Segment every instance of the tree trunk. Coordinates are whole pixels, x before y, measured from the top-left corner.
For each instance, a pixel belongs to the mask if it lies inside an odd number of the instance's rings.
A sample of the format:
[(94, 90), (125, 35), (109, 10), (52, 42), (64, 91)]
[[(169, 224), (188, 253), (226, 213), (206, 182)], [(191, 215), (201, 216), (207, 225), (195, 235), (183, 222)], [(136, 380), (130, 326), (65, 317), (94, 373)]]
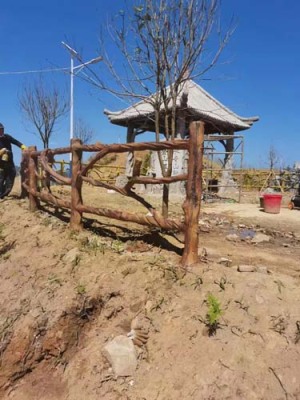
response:
[(162, 203), (162, 214), (164, 218), (166, 218), (168, 217), (169, 201), (169, 184), (163, 184), (163, 188)]

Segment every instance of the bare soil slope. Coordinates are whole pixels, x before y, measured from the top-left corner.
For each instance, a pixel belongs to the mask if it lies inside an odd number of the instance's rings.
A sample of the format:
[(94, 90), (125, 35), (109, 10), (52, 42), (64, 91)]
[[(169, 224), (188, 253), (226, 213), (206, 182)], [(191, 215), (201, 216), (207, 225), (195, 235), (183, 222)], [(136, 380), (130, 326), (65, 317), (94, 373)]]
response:
[[(85, 221), (86, 231), (76, 234), (69, 232), (66, 213), (54, 214), (53, 208), (30, 214), (26, 201), (12, 197), (0, 203), (0, 398), (21, 400), (106, 399), (154, 400), (205, 399), (300, 399), (300, 287), (300, 236), (299, 211), (292, 211), (295, 220), (278, 222), (281, 217), (275, 215), (266, 217), (253, 204), (253, 213), (249, 215), (238, 205), (203, 206), (201, 222), (200, 263), (188, 272), (178, 267), (182, 245), (176, 238), (138, 227), (105, 220)], [(117, 335), (127, 335), (131, 322), (137, 315), (149, 335), (147, 344), (138, 349), (138, 366), (134, 375), (127, 378), (116, 378), (102, 353), (104, 345)], [(205, 323), (208, 310), (207, 298), (210, 293), (220, 302), (222, 313), (219, 319), (219, 326), (214, 335), (209, 336)], [(105, 197), (109, 204), (118, 203), (116, 195), (101, 194), (92, 188), (85, 198), (102, 203)], [(255, 244), (250, 241), (256, 233), (268, 234), (270, 241)], [(237, 272), (237, 265), (250, 264), (258, 269), (254, 272)], [(180, 203), (173, 202), (172, 208), (174, 215), (180, 210)], [(237, 235), (234, 241), (226, 240), (229, 234)], [(232, 261), (220, 263), (222, 257)], [(128, 202), (127, 207), (136, 207)]]

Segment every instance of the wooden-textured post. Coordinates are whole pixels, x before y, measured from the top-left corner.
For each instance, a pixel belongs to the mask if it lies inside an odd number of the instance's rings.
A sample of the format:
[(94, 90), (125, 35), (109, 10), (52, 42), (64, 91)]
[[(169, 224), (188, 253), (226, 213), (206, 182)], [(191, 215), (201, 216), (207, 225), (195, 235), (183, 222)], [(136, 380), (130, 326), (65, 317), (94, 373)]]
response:
[(70, 225), (71, 229), (78, 231), (82, 229), (82, 212), (78, 211), (78, 206), (82, 205), (82, 179), (78, 176), (81, 170), (82, 150), (73, 146), (76, 144), (82, 144), (81, 140), (77, 139), (72, 139), (71, 142), (72, 153), (71, 170), (72, 174), (71, 179), (71, 212)]
[(186, 199), (183, 205), (183, 209), (185, 214), (185, 245), (183, 255), (181, 262), (184, 267), (186, 267), (197, 263), (198, 259), (199, 220), (202, 189), (202, 172), (203, 154), (204, 132), (204, 122), (192, 122), (190, 126), (189, 153), (188, 170), (188, 175), (186, 195)]
[[(23, 183), (25, 183), (28, 176), (28, 164), (29, 158), (28, 151), (22, 151), (22, 157), (20, 165), (20, 169), (21, 187), (21, 191), (20, 198), (23, 199), (28, 197), (28, 193), (26, 189), (24, 188)], [(28, 185), (28, 180), (27, 183)]]
[(31, 152), (35, 152), (37, 150), (36, 146), (30, 146), (28, 149), (28, 172), (29, 180), (28, 178), (29, 187), (32, 192), (29, 192), (29, 207), (30, 211), (34, 212), (35, 211), (39, 208), (39, 201), (37, 197), (32, 193), (37, 192), (37, 156), (33, 155), (31, 155)]

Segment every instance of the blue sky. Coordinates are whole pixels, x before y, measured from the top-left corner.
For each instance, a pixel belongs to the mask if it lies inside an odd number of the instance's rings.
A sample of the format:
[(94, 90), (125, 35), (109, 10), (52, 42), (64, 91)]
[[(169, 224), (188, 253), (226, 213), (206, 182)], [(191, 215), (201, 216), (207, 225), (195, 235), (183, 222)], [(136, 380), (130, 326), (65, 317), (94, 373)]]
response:
[[(292, 165), (295, 161), (300, 160), (298, 132), (300, 119), (299, 107), (300, 61), (300, 31), (298, 21), (300, 10), (300, 3), (294, 0), (222, 0), (222, 19), (226, 25), (232, 15), (238, 20), (237, 28), (222, 57), (222, 62), (205, 77), (212, 79), (198, 82), (214, 96), (238, 114), (245, 117), (259, 115), (261, 120), (248, 131), (244, 131), (245, 141), (245, 165), (250, 166), (266, 167), (268, 151), (272, 145), (277, 151), (285, 165)], [(0, 121), (6, 126), (6, 131), (28, 145), (36, 144), (41, 149), (40, 140), (29, 132), (30, 128), (25, 122), (18, 105), (18, 96), (24, 84), (33, 78), (35, 74), (19, 75), (1, 73), (6, 72), (33, 70), (56, 67), (69, 67), (70, 57), (61, 44), (62, 39), (79, 50), (86, 61), (97, 56), (99, 29), (109, 16), (125, 6), (122, 1), (89, 0), (85, 2), (77, 0), (53, 0), (49, 1), (31, 0), (12, 0), (0, 5)], [(103, 113), (104, 108), (115, 110), (123, 108), (123, 104), (97, 90), (75, 76), (74, 109), (75, 117), (81, 117), (95, 131), (95, 141), (110, 142), (125, 141), (126, 133), (125, 129), (110, 125)], [(69, 121), (67, 115), (65, 120), (59, 124), (51, 141), (51, 147), (67, 146), (69, 139)], [(47, 78), (69, 94), (69, 76), (61, 72), (47, 74)], [(19, 151), (15, 149), (16, 161), (19, 161)]]

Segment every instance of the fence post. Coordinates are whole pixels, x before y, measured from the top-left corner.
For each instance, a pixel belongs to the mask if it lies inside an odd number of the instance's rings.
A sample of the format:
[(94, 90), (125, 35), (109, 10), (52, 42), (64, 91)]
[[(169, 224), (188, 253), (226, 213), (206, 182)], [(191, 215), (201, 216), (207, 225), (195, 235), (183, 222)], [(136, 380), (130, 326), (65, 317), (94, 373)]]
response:
[(22, 151), (22, 157), (20, 165), (20, 173), (21, 185), (21, 189), (20, 198), (23, 199), (27, 197), (28, 197), (28, 193), (26, 189), (24, 188), (23, 183), (25, 183), (28, 176), (28, 167), (29, 155), (28, 151)]
[(181, 262), (184, 267), (197, 263), (198, 259), (199, 220), (202, 189), (202, 174), (203, 154), (204, 132), (204, 122), (192, 122), (189, 129), (190, 133), (189, 144), (188, 178), (187, 182), (186, 199), (183, 205), (183, 209), (185, 214), (185, 245), (183, 255)]
[(33, 212), (37, 210), (39, 207), (39, 201), (35, 195), (32, 193), (37, 192), (37, 156), (35, 156), (31, 155), (31, 151), (35, 151), (37, 150), (36, 146), (30, 146), (28, 149), (28, 166), (29, 186), (30, 190), (29, 195), (29, 210)]
[(82, 150), (73, 146), (76, 144), (82, 144), (81, 140), (77, 139), (72, 139), (71, 142), (72, 153), (71, 170), (72, 173), (71, 178), (71, 212), (70, 225), (71, 229), (78, 231), (82, 229), (82, 213), (77, 210), (77, 206), (82, 204), (82, 180), (79, 174), (81, 170)]

